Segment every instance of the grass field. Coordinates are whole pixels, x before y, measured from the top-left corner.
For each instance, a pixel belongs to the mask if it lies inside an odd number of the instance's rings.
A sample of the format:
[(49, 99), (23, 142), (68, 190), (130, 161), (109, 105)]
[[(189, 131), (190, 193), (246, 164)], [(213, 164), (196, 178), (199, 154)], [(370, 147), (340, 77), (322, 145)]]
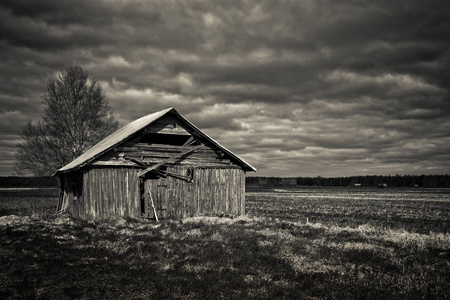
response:
[(205, 217), (159, 223), (129, 219), (99, 222), (87, 222), (72, 220), (66, 216), (55, 217), (52, 213), (56, 204), (57, 190), (0, 191), (0, 299), (376, 299), (450, 299), (450, 203), (448, 190), (352, 189), (309, 189), (250, 191), (246, 194), (248, 216), (234, 219)]
[(301, 188), (249, 189), (246, 195), (247, 207), (247, 213), (253, 216), (261, 216), (275, 218), (288, 221), (317, 222), (329, 225), (347, 226), (356, 227), (360, 225), (369, 225), (389, 229), (403, 229), (413, 232), (425, 233), (434, 232), (450, 233), (450, 189), (397, 188), (382, 189), (378, 188), (351, 188), (329, 187), (325, 188), (311, 187)]

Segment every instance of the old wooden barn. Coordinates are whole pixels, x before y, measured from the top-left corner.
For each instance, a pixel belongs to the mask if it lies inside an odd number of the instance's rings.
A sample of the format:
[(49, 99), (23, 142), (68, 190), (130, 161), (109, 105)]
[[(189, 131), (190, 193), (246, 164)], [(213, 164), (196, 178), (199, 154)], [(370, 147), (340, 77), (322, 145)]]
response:
[(245, 211), (245, 172), (257, 170), (207, 135), (186, 119), (173, 108), (168, 108), (133, 121), (110, 135), (70, 163), (60, 169), (56, 173), (60, 180), (60, 195), (58, 205), (59, 211), (68, 213), (77, 218), (92, 219), (121, 217), (170, 218), (181, 218), (199, 215), (242, 215)]

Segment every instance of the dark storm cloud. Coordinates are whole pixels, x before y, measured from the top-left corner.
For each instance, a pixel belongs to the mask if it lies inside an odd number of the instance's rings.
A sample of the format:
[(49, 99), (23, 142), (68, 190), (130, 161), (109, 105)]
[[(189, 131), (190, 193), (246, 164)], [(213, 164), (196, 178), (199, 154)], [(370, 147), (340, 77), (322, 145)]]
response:
[(444, 173), (449, 171), (450, 135), (447, 129), (450, 125), (449, 65), (450, 61), (450, 2), (437, 0), (427, 1), (232, 1), (211, 3), (207, 1), (46, 1), (4, 0), (0, 5), (0, 53), (2, 60), (0, 87), (2, 138), (0, 149), (9, 158), (2, 161), (2, 173), (8, 175), (13, 151), (10, 141), (19, 141), (20, 128), (28, 120), (38, 120), (43, 110), (40, 96), (44, 91), (47, 78), (54, 76), (67, 65), (80, 64), (102, 84), (110, 100), (110, 105), (122, 125), (150, 112), (172, 106), (213, 137), (257, 167), (260, 175), (350, 175), (356, 173)]

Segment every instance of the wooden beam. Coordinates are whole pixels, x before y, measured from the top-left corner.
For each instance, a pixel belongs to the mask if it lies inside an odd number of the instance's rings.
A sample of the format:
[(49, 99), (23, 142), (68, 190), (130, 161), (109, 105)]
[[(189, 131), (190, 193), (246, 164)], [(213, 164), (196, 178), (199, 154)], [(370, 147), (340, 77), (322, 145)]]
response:
[(188, 146), (194, 142), (195, 142), (194, 138), (193, 136), (189, 136), (191, 137), (182, 145), (184, 146)]
[[(172, 177), (182, 180), (183, 180), (189, 183), (192, 183), (193, 179), (193, 177), (190, 177), (174, 173), (168, 172), (167, 171), (161, 172), (157, 171), (159, 173), (166, 175), (165, 177), (169, 176)], [(157, 170), (152, 170), (152, 172), (154, 172)]]
[(129, 167), (139, 167), (141, 166), (137, 164), (130, 161), (122, 161), (116, 160), (113, 160), (109, 161), (97, 161), (90, 164), (93, 166), (112, 166)]
[[(149, 166), (144, 163), (133, 158), (132, 158), (125, 156), (125, 160), (126, 159), (135, 163), (144, 168), (149, 168), (147, 167)], [(160, 176), (164, 178), (168, 177), (167, 176), (166, 174), (158, 170), (152, 170), (152, 172), (153, 172)]]
[(152, 195), (150, 189), (150, 187), (148, 187), (148, 193), (150, 197), (151, 201), (151, 206), (152, 206), (156, 221), (159, 222), (156, 209), (154, 203)]
[(138, 176), (142, 177), (143, 176), (147, 173), (166, 164), (175, 162), (178, 159), (202, 147), (203, 147), (203, 145), (199, 145), (201, 146), (194, 147), (191, 149), (190, 149), (178, 154), (177, 155), (164, 160), (163, 161), (152, 166), (147, 168), (144, 170), (138, 173)]
[(125, 159), (135, 163), (144, 168), (147, 168), (148, 166), (141, 162), (133, 158), (126, 156), (124, 156)]

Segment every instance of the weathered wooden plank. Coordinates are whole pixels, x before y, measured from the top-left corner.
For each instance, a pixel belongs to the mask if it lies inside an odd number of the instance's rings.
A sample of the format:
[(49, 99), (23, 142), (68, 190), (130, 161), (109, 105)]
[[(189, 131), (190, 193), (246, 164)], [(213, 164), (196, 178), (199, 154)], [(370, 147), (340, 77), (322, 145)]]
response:
[(137, 209), (135, 217), (140, 217), (141, 215), (141, 201), (140, 184), (140, 180), (139, 176), (137, 176), (138, 169), (133, 169), (134, 173), (134, 179), (135, 188), (134, 186), (135, 191), (134, 194), (136, 206), (136, 210)]
[(101, 201), (103, 196), (102, 183), (101, 177), (101, 173), (100, 169), (96, 169), (97, 181), (97, 197), (96, 201), (97, 207), (96, 213), (99, 219), (101, 217), (102, 213), (102, 201)]
[[(123, 146), (118, 147), (114, 148), (115, 152), (114, 153), (126, 152), (145, 151), (168, 152), (182, 152), (190, 149), (196, 146), (184, 146), (172, 145), (158, 144), (136, 143), (135, 144), (129, 143), (124, 143)], [(197, 151), (200, 152), (210, 152), (215, 153), (214, 149), (210, 147), (205, 145), (203, 149)]]
[(108, 212), (108, 217), (116, 217), (114, 211), (114, 206), (113, 187), (113, 169), (111, 168), (107, 168), (107, 179), (108, 199), (108, 208), (107, 206)]
[(108, 176), (109, 202), (109, 209), (108, 207), (110, 217), (117, 217), (116, 214), (115, 204), (114, 193), (114, 168), (108, 168)]
[(132, 217), (133, 216), (134, 208), (134, 204), (131, 198), (131, 189), (132, 185), (130, 185), (130, 169), (126, 169), (126, 188), (125, 192), (128, 211), (126, 216)]
[(93, 174), (92, 175), (94, 176), (93, 181), (93, 185), (94, 189), (93, 190), (93, 194), (94, 196), (92, 200), (93, 200), (94, 212), (92, 216), (94, 219), (97, 218), (98, 212), (98, 205), (100, 194), (100, 190), (99, 185), (100, 187), (100, 182), (98, 178), (98, 170), (96, 169), (92, 169)]
[(86, 217), (86, 207), (88, 195), (87, 190), (87, 171), (83, 170), (85, 171), (81, 172), (82, 180), (82, 190), (83, 200), (79, 214), (79, 218), (85, 219)]
[(88, 178), (89, 170), (84, 170), (83, 173), (83, 210), (80, 215), (80, 218), (85, 219), (88, 217), (88, 213), (89, 209), (88, 205), (89, 203), (89, 195)]
[(94, 186), (93, 188), (92, 172), (93, 172), (91, 168), (89, 171), (88, 169), (87, 176), (89, 200), (87, 204), (88, 205), (88, 209), (87, 211), (90, 219), (91, 218), (93, 217), (93, 192)]
[(197, 180), (197, 186), (198, 204), (199, 214), (200, 214), (205, 211), (205, 205), (204, 203), (206, 202), (204, 193), (205, 195), (204, 186), (208, 183), (205, 183), (207, 179), (206, 175), (206, 171), (204, 169), (200, 169), (198, 173)]
[(91, 171), (91, 196), (91, 216), (94, 220), (96, 216), (96, 210), (97, 194), (97, 182), (96, 171), (97, 170), (93, 169)]
[(143, 176), (144, 175), (150, 171), (162, 166), (167, 163), (170, 163), (175, 161), (181, 157), (190, 153), (202, 147), (203, 147), (203, 145), (199, 145), (201, 146), (194, 147), (179, 154), (175, 156), (165, 160), (146, 169), (138, 173), (139, 176)]
[(93, 166), (109, 166), (126, 167), (138, 167), (140, 166), (135, 163), (130, 161), (124, 161), (113, 160), (109, 161), (97, 161), (90, 164)]
[(123, 216), (123, 204), (124, 206), (123, 199), (122, 189), (123, 181), (123, 177), (122, 168), (117, 168), (116, 171), (117, 176), (116, 185), (117, 185), (115, 190), (117, 195), (116, 196), (117, 213), (119, 216)]
[(100, 180), (101, 186), (100, 184), (101, 192), (101, 196), (99, 200), (100, 204), (100, 215), (103, 219), (105, 217), (107, 212), (106, 208), (107, 202), (106, 204), (107, 198), (107, 190), (105, 176), (105, 169), (103, 168), (101, 169), (99, 169)]
[(140, 212), (139, 199), (138, 195), (139, 193), (139, 188), (138, 184), (139, 182), (139, 178), (136, 173), (136, 171), (133, 167), (130, 171), (130, 191), (131, 193), (130, 198), (131, 200), (134, 204), (133, 217), (136, 218), (140, 216)]
[(95, 202), (94, 195), (95, 197), (94, 191), (96, 188), (95, 186), (94, 169), (90, 169), (89, 172), (89, 199), (90, 197), (89, 206), (89, 214), (90, 218), (94, 218), (95, 214)]
[(128, 174), (129, 176), (127, 169), (124, 169), (124, 180), (123, 193), (125, 201), (125, 207), (124, 216), (130, 216), (129, 212), (130, 212), (129, 206), (128, 191), (129, 188), (128, 183)]
[(143, 192), (144, 201), (145, 217), (148, 218), (152, 218), (152, 215), (150, 210), (149, 201), (148, 191), (150, 190), (151, 192), (152, 188), (152, 187), (150, 183), (150, 180), (144, 180), (143, 183), (144, 194)]
[[(223, 160), (221, 161), (212, 157), (208, 158), (189, 157), (185, 158), (181, 158), (173, 162), (169, 162), (172, 164), (174, 163), (178, 164), (182, 163), (187, 164), (187, 163), (194, 164), (201, 166), (204, 164), (210, 164), (227, 165), (231, 165), (231, 161), (229, 160)], [(171, 157), (153, 157), (131, 156), (129, 157), (137, 160), (141, 160), (142, 157), (142, 163), (148, 164), (151, 163), (159, 163), (169, 159)], [(114, 163), (110, 164), (114, 166)]]
[(117, 150), (119, 151), (130, 152), (138, 150), (160, 151), (175, 152), (181, 152), (189, 149), (191, 147), (187, 146), (168, 145), (160, 144), (136, 143), (134, 144), (126, 143), (121, 147), (118, 147)]
[(101, 208), (102, 202), (101, 204), (102, 194), (102, 189), (101, 174), (99, 169), (95, 169), (96, 179), (96, 196), (95, 200), (96, 206), (96, 218), (102, 217), (101, 216)]
[[(215, 166), (219, 167), (224, 166), (222, 167), (232, 166), (230, 167), (236, 166), (227, 160), (220, 161), (216, 160), (207, 160), (193, 159), (187, 158), (176, 162), (176, 164), (190, 165), (199, 166), (211, 167)], [(92, 164), (92, 166), (96, 166), (125, 167), (141, 167), (137, 164), (132, 162), (111, 161), (107, 161), (103, 162), (98, 161)], [(146, 164), (156, 164), (162, 162), (165, 158), (144, 158), (142, 162)], [(136, 157), (135, 159), (141, 159)], [(170, 163), (167, 164), (170, 165)]]
[(126, 196), (129, 209), (128, 216), (130, 217), (134, 217), (135, 207), (134, 208), (133, 190), (133, 186), (134, 186), (131, 181), (132, 181), (132, 171), (131, 169), (127, 169), (127, 188), (126, 192), (127, 198)]
[[(231, 199), (230, 190), (234, 184), (232, 175), (230, 179), (230, 175), (231, 174), (227, 173), (227, 183), (225, 186), (225, 190), (224, 197), (225, 201), (225, 206), (224, 211), (225, 209), (226, 214), (229, 214), (229, 210), (230, 204)], [(233, 172), (233, 170), (228, 171), (231, 172)]]
[(132, 169), (128, 169), (128, 189), (127, 193), (130, 204), (130, 217), (136, 217), (137, 206), (136, 205), (134, 195), (134, 189), (135, 185), (134, 176), (134, 170)]
[(101, 182), (102, 196), (100, 199), (101, 205), (101, 214), (100, 218), (107, 218), (108, 216), (109, 211), (108, 206), (108, 193), (109, 193), (107, 185), (107, 169), (103, 168), (100, 168), (99, 170), (101, 178)]
[(98, 211), (98, 207), (99, 191), (99, 186), (98, 173), (96, 168), (92, 169), (93, 180), (92, 184), (93, 188), (93, 212), (92, 217), (95, 219), (97, 215)]
[(118, 171), (119, 178), (118, 183), (118, 188), (117, 190), (119, 194), (118, 200), (119, 210), (119, 214), (120, 216), (124, 216), (125, 208), (124, 193), (123, 194), (124, 187), (123, 189), (124, 184), (124, 180), (125, 176), (124, 172), (124, 168), (119, 168)]
[(137, 205), (135, 195), (135, 186), (136, 180), (134, 180), (134, 169), (132, 168), (133, 169), (129, 169), (129, 197), (130, 201), (132, 204), (132, 208), (131, 215), (132, 217), (136, 217), (138, 216), (137, 211)]
[(115, 170), (114, 168), (110, 168), (108, 169), (109, 187), (110, 202), (109, 207), (109, 215), (112, 217), (117, 217), (116, 212), (116, 208), (115, 189)]
[[(146, 158), (168, 158), (175, 157), (183, 152), (161, 152), (141, 151), (137, 151), (135, 152), (128, 152), (124, 154), (124, 157), (131, 157), (136, 159), (141, 157)], [(214, 152), (206, 152), (196, 151), (190, 155), (190, 159), (219, 161), (224, 160), (231, 161), (228, 159), (219, 159)], [(112, 160), (107, 160), (110, 161), (118, 161), (115, 159), (110, 159)], [(186, 150), (187, 151), (190, 149)]]
[(119, 216), (123, 216), (123, 205), (124, 207), (122, 190), (123, 182), (123, 170), (122, 168), (118, 168), (117, 170), (116, 168), (117, 176), (117, 182), (116, 180), (117, 185), (116, 192), (117, 192), (117, 196), (116, 200), (118, 208), (117, 213)]

